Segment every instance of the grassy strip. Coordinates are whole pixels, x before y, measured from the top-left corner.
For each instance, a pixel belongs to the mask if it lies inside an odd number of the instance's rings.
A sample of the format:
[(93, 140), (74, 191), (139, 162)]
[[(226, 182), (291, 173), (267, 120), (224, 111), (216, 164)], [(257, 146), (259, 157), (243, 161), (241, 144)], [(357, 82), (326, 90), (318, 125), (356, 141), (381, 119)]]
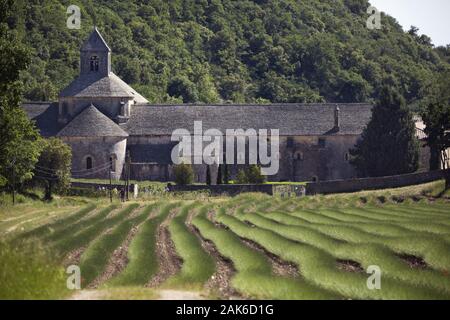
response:
[(21, 218), (9, 221), (3, 222), (0, 228), (0, 233), (2, 233), (2, 236), (6, 238), (13, 239), (29, 231), (37, 228), (43, 225), (48, 224), (57, 219), (71, 215), (76, 208), (70, 208), (65, 207), (61, 208), (56, 208), (50, 211), (46, 210), (36, 211)]
[[(148, 283), (151, 279), (158, 271), (158, 263), (156, 253), (156, 232), (159, 225), (164, 221), (171, 210), (177, 206), (177, 204), (170, 204), (163, 207), (157, 216), (144, 222), (141, 226), (138, 232), (131, 242), (128, 251), (128, 258), (129, 262), (124, 271), (106, 283), (104, 285), (108, 287), (125, 286), (142, 286)], [(149, 212), (158, 208), (159, 204), (156, 204), (146, 208)]]
[[(381, 236), (382, 231), (377, 234), (373, 234), (360, 230), (361, 226), (356, 227), (352, 224), (340, 225), (314, 224), (305, 224), (302, 220), (294, 221), (294, 219), (280, 217), (282, 215), (270, 214), (266, 217), (272, 218), (276, 221), (298, 226), (308, 227), (333, 238), (357, 244), (362, 244), (373, 243), (386, 246), (395, 252), (412, 254), (424, 258), (427, 263), (434, 268), (441, 270), (450, 270), (450, 244), (441, 237), (437, 235), (428, 233), (409, 233), (399, 236)], [(372, 227), (365, 228), (377, 228), (375, 223)], [(377, 226), (382, 230), (384, 226)]]
[(180, 286), (184, 288), (188, 287), (191, 289), (201, 289), (204, 284), (212, 276), (215, 271), (215, 263), (211, 256), (204, 251), (198, 238), (193, 234), (189, 230), (185, 223), (189, 213), (198, 206), (198, 202), (193, 204), (184, 206), (181, 211), (171, 222), (169, 226), (169, 231), (178, 256), (182, 258), (183, 262), (180, 273), (166, 281), (165, 285), (178, 287)]
[[(82, 273), (83, 287), (88, 285), (103, 272), (108, 263), (110, 256), (114, 251), (126, 238), (132, 227), (144, 221), (148, 216), (148, 212), (144, 212), (133, 218), (128, 219), (119, 223), (111, 232), (103, 235), (90, 244), (90, 245), (83, 254), (80, 261), (80, 268)], [(134, 210), (138, 208), (139, 204), (133, 204), (126, 207), (130, 210)]]
[(419, 287), (391, 278), (383, 277), (382, 290), (371, 290), (366, 287), (367, 275), (340, 271), (337, 267), (336, 262), (334, 257), (326, 252), (317, 248), (290, 240), (272, 231), (249, 227), (244, 223), (229, 215), (222, 214), (218, 216), (218, 220), (229, 227), (234, 233), (258, 243), (267, 250), (279, 256), (285, 260), (294, 262), (298, 265), (304, 277), (309, 281), (320, 287), (350, 298), (363, 299), (439, 299), (446, 298), (441, 292), (425, 287)]
[(416, 221), (412, 219), (408, 220), (401, 220), (391, 219), (391, 222), (387, 219), (381, 220), (372, 220), (361, 217), (355, 217), (353, 218), (349, 215), (344, 218), (338, 218), (339, 214), (341, 216), (345, 215), (336, 211), (328, 210), (318, 210), (314, 213), (306, 211), (299, 211), (291, 212), (288, 214), (314, 224), (341, 225), (350, 223), (356, 226), (360, 225), (388, 223), (394, 226), (398, 226), (410, 231), (417, 231), (434, 233), (439, 234), (449, 233), (447, 225), (440, 225), (427, 221)]
[(110, 218), (102, 220), (83, 230), (82, 230), (74, 235), (72, 234), (67, 234), (66, 237), (60, 239), (56, 242), (52, 242), (52, 247), (62, 256), (66, 255), (66, 254), (75, 249), (83, 247), (89, 244), (93, 240), (97, 237), (103, 232), (109, 228), (114, 227), (118, 223), (126, 218), (134, 209), (138, 207), (137, 203), (126, 207)]
[(442, 291), (444, 295), (450, 296), (450, 279), (440, 272), (432, 270), (413, 270), (405, 263), (395, 256), (394, 252), (379, 244), (366, 244), (362, 245), (349, 243), (343, 243), (317, 231), (307, 227), (283, 225), (267, 219), (260, 215), (251, 214), (253, 215), (248, 215), (243, 219), (261, 228), (273, 231), (282, 236), (296, 241), (300, 241), (321, 249), (332, 255), (337, 259), (358, 261), (365, 269), (371, 265), (376, 265), (380, 266), (383, 272), (384, 276), (395, 278), (418, 286), (429, 287)]
[(67, 276), (62, 267), (55, 263), (50, 254), (41, 247), (34, 246), (32, 247), (12, 247), (4, 243), (0, 243), (0, 300), (21, 299), (57, 299), (65, 297), (69, 292), (66, 287), (66, 280)]
[(15, 238), (14, 241), (18, 241), (31, 238), (41, 238), (48, 235), (57, 230), (64, 228), (68, 225), (72, 224), (81, 219), (96, 208), (96, 204), (89, 204), (81, 209), (75, 213), (67, 217), (59, 219), (51, 224), (46, 224), (24, 233)]
[(113, 204), (103, 209), (97, 213), (90, 217), (82, 220), (74, 224), (70, 225), (65, 228), (59, 230), (46, 237), (44, 240), (46, 242), (50, 241), (51, 242), (57, 241), (65, 237), (68, 233), (75, 234), (80, 231), (91, 226), (100, 221), (104, 220), (113, 210), (117, 208), (117, 205)]
[(272, 275), (272, 270), (268, 261), (264, 255), (245, 246), (236, 235), (226, 230), (216, 228), (213, 223), (206, 219), (205, 215), (207, 211), (203, 210), (201, 214), (197, 216), (193, 219), (193, 223), (200, 231), (203, 237), (214, 242), (215, 246), (221, 255), (231, 260), (238, 273), (233, 277), (232, 282), (233, 287), (243, 294), (251, 297), (263, 299), (327, 299), (336, 298), (337, 296), (315, 286), (298, 279), (285, 278)]

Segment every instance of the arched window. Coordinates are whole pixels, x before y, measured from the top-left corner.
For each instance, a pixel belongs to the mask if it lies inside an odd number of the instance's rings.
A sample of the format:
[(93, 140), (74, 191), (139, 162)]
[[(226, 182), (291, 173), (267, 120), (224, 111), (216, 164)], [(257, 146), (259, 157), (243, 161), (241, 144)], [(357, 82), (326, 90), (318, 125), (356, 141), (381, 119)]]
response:
[(303, 161), (304, 157), (303, 158), (303, 153), (299, 151), (297, 152), (296, 152), (294, 156), (294, 160), (299, 161)]
[(87, 157), (86, 160), (86, 169), (89, 170), (93, 168), (93, 164), (92, 157)]
[(99, 58), (96, 56), (92, 56), (90, 60), (90, 70), (93, 71), (98, 72), (99, 70)]
[(116, 164), (117, 156), (114, 154), (113, 153), (110, 157), (110, 168), (111, 172), (116, 172)]

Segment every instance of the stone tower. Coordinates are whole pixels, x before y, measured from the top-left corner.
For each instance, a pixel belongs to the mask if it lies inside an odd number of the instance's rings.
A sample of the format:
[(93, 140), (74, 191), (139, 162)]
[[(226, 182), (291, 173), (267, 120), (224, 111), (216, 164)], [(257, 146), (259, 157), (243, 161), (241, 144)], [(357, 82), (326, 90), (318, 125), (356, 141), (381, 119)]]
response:
[(80, 56), (81, 61), (80, 62), (81, 67), (80, 74), (89, 74), (96, 75), (99, 77), (103, 77), (108, 76), (111, 71), (111, 50), (95, 26), (94, 30), (89, 37), (85, 42), (82, 47), (80, 51), (81, 55)]
[(131, 114), (133, 106), (136, 104), (148, 103), (148, 101), (112, 72), (111, 59), (111, 50), (101, 35), (96, 27), (80, 49), (80, 75), (59, 94), (59, 109), (58, 120), (61, 125), (66, 125), (86, 108), (92, 104), (100, 111), (112, 120), (119, 124), (127, 122)]

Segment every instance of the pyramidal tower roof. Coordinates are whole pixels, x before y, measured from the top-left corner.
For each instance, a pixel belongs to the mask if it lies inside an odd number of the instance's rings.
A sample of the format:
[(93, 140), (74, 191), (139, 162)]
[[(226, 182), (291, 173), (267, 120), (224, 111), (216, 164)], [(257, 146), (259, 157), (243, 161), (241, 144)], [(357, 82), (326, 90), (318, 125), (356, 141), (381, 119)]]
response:
[(60, 137), (128, 137), (128, 133), (127, 133), (108, 117), (98, 110), (92, 103), (90, 106), (85, 109), (68, 124), (56, 135)]
[(90, 35), (88, 39), (86, 40), (81, 48), (81, 51), (102, 51), (111, 52), (111, 50), (102, 36), (99, 31), (97, 27), (95, 27), (93, 31)]

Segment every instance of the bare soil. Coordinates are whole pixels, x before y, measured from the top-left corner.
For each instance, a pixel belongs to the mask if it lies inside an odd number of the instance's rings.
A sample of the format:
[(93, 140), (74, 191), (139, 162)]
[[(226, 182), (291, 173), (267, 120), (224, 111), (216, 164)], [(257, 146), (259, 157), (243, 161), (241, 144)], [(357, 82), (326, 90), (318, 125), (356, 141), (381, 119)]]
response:
[(156, 287), (160, 285), (169, 278), (177, 273), (181, 268), (183, 261), (176, 253), (175, 247), (173, 241), (171, 240), (170, 233), (168, 229), (168, 225), (173, 218), (178, 213), (178, 209), (174, 209), (176, 210), (171, 211), (167, 218), (158, 226), (156, 234), (156, 250), (159, 266), (159, 270), (157, 274), (150, 280), (146, 287)]
[(134, 237), (137, 233), (139, 229), (140, 225), (132, 228), (128, 234), (124, 242), (115, 250), (110, 258), (108, 263), (104, 272), (93, 281), (88, 287), (90, 289), (98, 288), (102, 284), (112, 278), (116, 275), (122, 272), (126, 267), (128, 263), (128, 249), (131, 242)]
[(268, 251), (264, 248), (258, 244), (252, 241), (247, 239), (241, 238), (241, 241), (247, 246), (252, 249), (265, 255), (272, 267), (272, 270), (275, 275), (286, 277), (290, 277), (295, 278), (300, 277), (300, 272), (297, 266), (294, 264), (283, 260), (279, 257)]
[(357, 273), (364, 273), (364, 270), (360, 264), (360, 263), (357, 262), (352, 260), (337, 260), (337, 265), (340, 270), (348, 272)]
[[(213, 242), (207, 240), (202, 237), (198, 229), (192, 225), (192, 220), (196, 212), (189, 213), (186, 224), (191, 232), (196, 235), (200, 242), (203, 249), (215, 260), (216, 268), (215, 272), (207, 282), (205, 285), (205, 289), (210, 292), (217, 292), (223, 299), (233, 299), (242, 297), (231, 285), (231, 279), (236, 272), (231, 261), (222, 256), (218, 251)], [(208, 213), (208, 219), (214, 219), (214, 211)]]
[(425, 262), (423, 258), (417, 256), (406, 254), (398, 254), (397, 256), (404, 261), (404, 262), (408, 264), (410, 268), (415, 269), (425, 269), (429, 268), (429, 265)]

